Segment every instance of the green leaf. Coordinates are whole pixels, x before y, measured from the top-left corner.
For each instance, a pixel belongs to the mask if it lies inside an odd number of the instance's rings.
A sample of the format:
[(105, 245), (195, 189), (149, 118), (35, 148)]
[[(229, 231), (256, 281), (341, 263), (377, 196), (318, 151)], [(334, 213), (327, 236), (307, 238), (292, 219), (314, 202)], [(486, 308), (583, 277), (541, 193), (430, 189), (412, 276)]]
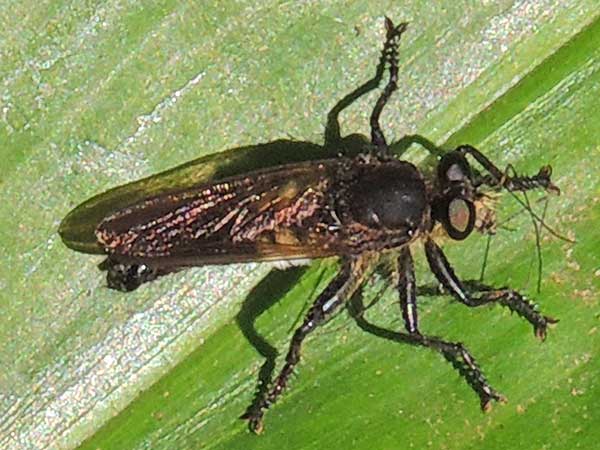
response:
[[(164, 449), (185, 448), (487, 448), (595, 448), (600, 437), (598, 408), (600, 255), (599, 158), (600, 23), (596, 2), (370, 2), (267, 3), (243, 2), (24, 2), (0, 5), (2, 28), (0, 71), (2, 75), (0, 249), (3, 265), (0, 277), (0, 448)], [(345, 312), (308, 339), (297, 375), (281, 401), (266, 414), (266, 433), (256, 438), (238, 418), (252, 399), (264, 358), (285, 353), (296, 320), (336, 271), (336, 261), (318, 261), (308, 268), (277, 272), (256, 264), (199, 268), (165, 278), (128, 294), (109, 291), (96, 267), (102, 257), (71, 252), (56, 233), (61, 220), (74, 206), (103, 191), (217, 152), (288, 138), (321, 144), (326, 114), (336, 101), (373, 75), (384, 33), (383, 15), (411, 23), (400, 45), (400, 89), (384, 112), (383, 126), (389, 141), (417, 133), (449, 148), (461, 143), (473, 143), (501, 167), (511, 164), (521, 173), (534, 174), (543, 164), (551, 164), (562, 196), (550, 198), (544, 219), (555, 231), (577, 238), (573, 246), (542, 231), (542, 292), (536, 293), (536, 248), (531, 217), (522, 212), (500, 229), (491, 244), (485, 282), (516, 288), (536, 300), (544, 313), (560, 319), (543, 344), (536, 340), (529, 325), (498, 306), (471, 310), (444, 297), (420, 297), (420, 321), (423, 332), (466, 344), (494, 386), (510, 400), (482, 415), (475, 395), (447, 362), (433, 352), (397, 344), (362, 332)], [(381, 299), (367, 314), (368, 320), (397, 331), (402, 327), (396, 295), (388, 280), (376, 276), (364, 290), (365, 300)], [(486, 240), (475, 235), (463, 242), (442, 242), (449, 258), (462, 278), (478, 278)], [(377, 96), (370, 94), (343, 113), (343, 132), (369, 134), (368, 117)], [(420, 283), (432, 282), (418, 245), (414, 247)], [(500, 220), (520, 210), (508, 195), (499, 202)], [(264, 156), (265, 164), (295, 160), (295, 149), (281, 149), (281, 155)], [(419, 163), (425, 152), (412, 146), (406, 156)], [(539, 215), (545, 209), (538, 196), (530, 198)]]

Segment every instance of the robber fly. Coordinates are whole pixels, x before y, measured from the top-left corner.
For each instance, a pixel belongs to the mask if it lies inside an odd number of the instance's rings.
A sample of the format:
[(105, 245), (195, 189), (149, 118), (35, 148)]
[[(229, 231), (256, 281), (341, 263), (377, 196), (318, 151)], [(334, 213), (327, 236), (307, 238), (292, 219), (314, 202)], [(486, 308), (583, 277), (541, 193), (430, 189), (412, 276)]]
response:
[[(340, 311), (374, 269), (382, 255), (392, 255), (407, 342), (431, 348), (443, 354), (458, 370), (479, 397), (482, 409), (488, 409), (492, 401), (504, 398), (491, 387), (467, 349), (460, 344), (426, 336), (419, 331), (417, 312), (416, 284), (410, 244), (422, 239), (429, 267), (444, 289), (461, 302), (472, 307), (496, 302), (517, 313), (532, 324), (537, 337), (545, 339), (547, 326), (556, 320), (539, 313), (529, 301), (512, 289), (490, 289), (472, 293), (458, 277), (432, 235), (440, 229), (452, 239), (463, 240), (474, 230), (477, 217), (476, 205), (485, 195), (482, 190), (525, 191), (540, 188), (558, 194), (558, 188), (551, 183), (551, 167), (545, 166), (533, 177), (518, 176), (499, 169), (484, 155), (472, 146), (464, 145), (440, 157), (435, 175), (426, 177), (413, 164), (393, 158), (379, 124), (380, 113), (397, 87), (399, 38), (408, 26), (404, 23), (396, 26), (386, 18), (386, 38), (375, 77), (346, 97), (332, 110), (326, 131), (326, 140), (344, 150), (336, 115), (358, 97), (378, 86), (388, 68), (389, 79), (375, 105), (370, 119), (371, 143), (362, 154), (279, 165), (215, 179), (204, 179), (183, 188), (161, 188), (158, 194), (146, 187), (138, 188), (134, 196), (107, 195), (120, 206), (109, 209), (106, 201), (89, 201), (75, 210), (62, 222), (60, 232), (66, 244), (79, 250), (91, 251), (77, 240), (81, 235), (93, 236), (92, 247), (108, 256), (101, 267), (107, 271), (108, 287), (127, 291), (163, 275), (189, 267), (216, 264), (339, 257), (341, 265), (339, 272), (315, 301), (294, 334), (283, 367), (272, 384), (245, 414), (253, 431), (261, 432), (264, 412), (275, 403), (286, 388), (291, 374), (299, 361), (302, 342), (314, 330)], [(76, 224), (82, 216), (95, 226), (82, 231)], [(466, 157), (474, 159), (483, 170), (473, 169)]]

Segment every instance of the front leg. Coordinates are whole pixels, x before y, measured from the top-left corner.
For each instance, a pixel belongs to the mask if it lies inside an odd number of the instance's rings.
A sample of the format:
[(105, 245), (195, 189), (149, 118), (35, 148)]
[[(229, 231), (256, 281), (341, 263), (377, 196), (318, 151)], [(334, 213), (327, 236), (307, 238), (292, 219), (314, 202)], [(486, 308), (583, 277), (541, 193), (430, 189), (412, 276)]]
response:
[(319, 326), (326, 322), (340, 311), (342, 306), (352, 297), (372, 268), (376, 256), (371, 254), (366, 254), (344, 260), (341, 271), (330, 283), (317, 299), (308, 311), (302, 324), (296, 329), (289, 346), (284, 365), (271, 387), (241, 418), (249, 420), (249, 428), (256, 433), (261, 433), (263, 429), (263, 418), (265, 411), (275, 403), (286, 388), (290, 377), (299, 361), (301, 348), (306, 337)]
[(437, 279), (456, 299), (470, 307), (475, 307), (494, 302), (499, 303), (524, 318), (533, 325), (535, 335), (542, 340), (545, 340), (547, 328), (549, 324), (557, 323), (557, 320), (543, 315), (537, 311), (536, 307), (523, 296), (514, 290), (506, 288), (489, 290), (478, 296), (473, 296), (465, 287), (455, 274), (453, 269), (446, 258), (441, 249), (432, 239), (428, 238), (425, 243), (426, 256), (431, 269)]
[(464, 154), (470, 154), (490, 175), (482, 180), (482, 184), (493, 186), (500, 186), (510, 191), (526, 191), (541, 188), (552, 194), (560, 195), (560, 189), (551, 182), (552, 169), (550, 165), (543, 166), (536, 175), (529, 177), (525, 176), (521, 177), (518, 176), (512, 177), (508, 175), (508, 170), (503, 172), (492, 163), (486, 156), (473, 146), (469, 145), (461, 145), (455, 151)]

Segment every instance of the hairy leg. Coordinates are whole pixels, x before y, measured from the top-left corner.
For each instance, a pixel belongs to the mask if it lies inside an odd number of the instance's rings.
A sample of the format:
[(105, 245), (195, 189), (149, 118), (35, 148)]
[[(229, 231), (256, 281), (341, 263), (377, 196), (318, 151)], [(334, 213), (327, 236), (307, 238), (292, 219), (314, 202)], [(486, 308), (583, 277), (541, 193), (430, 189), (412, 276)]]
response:
[(405, 22), (395, 27), (389, 19), (386, 19), (386, 39), (374, 77), (363, 84), (344, 97), (332, 108), (328, 114), (327, 123), (325, 131), (325, 146), (330, 147), (339, 148), (342, 141), (339, 119), (339, 115), (342, 111), (353, 103), (362, 96), (377, 88), (382, 80), (387, 62), (391, 64), (390, 57), (396, 54), (395, 50), (392, 52), (398, 45), (398, 39), (406, 27)]
[(302, 324), (297, 328), (290, 343), (288, 352), (285, 358), (285, 363), (271, 387), (241, 418), (249, 420), (250, 429), (259, 434), (263, 429), (263, 418), (265, 411), (275, 403), (288, 385), (289, 379), (300, 359), (301, 348), (306, 337), (319, 326), (325, 323), (342, 309), (341, 307), (346, 303), (360, 286), (370, 271), (374, 261), (375, 256), (367, 254), (345, 260), (340, 272), (330, 283), (313, 304), (307, 313)]
[(379, 123), (381, 112), (395, 90), (397, 90), (398, 70), (398, 48), (399, 40), (402, 34), (407, 29), (407, 24), (403, 23), (395, 27), (389, 18), (386, 18), (387, 41), (384, 49), (384, 53), (390, 65), (389, 71), (390, 75), (388, 82), (376, 103), (371, 115), (370, 121), (372, 142), (377, 149), (378, 153), (385, 156), (389, 156), (389, 149)]
[(494, 302), (501, 304), (525, 319), (533, 326), (535, 335), (544, 341), (548, 325), (558, 322), (557, 320), (541, 314), (532, 303), (519, 293), (509, 288), (491, 289), (475, 296), (465, 286), (455, 274), (453, 269), (439, 246), (431, 239), (427, 239), (425, 243), (425, 251), (431, 269), (438, 280), (456, 299), (470, 307), (475, 307)]
[[(442, 354), (462, 376), (468, 384), (479, 395), (481, 408), (486, 411), (490, 408), (492, 400), (503, 400), (503, 396), (494, 390), (489, 384), (474, 358), (463, 344), (445, 341), (439, 338), (423, 335), (418, 328), (418, 320), (416, 294), (417, 289), (412, 258), (408, 247), (403, 247), (398, 258), (398, 289), (404, 322), (408, 334), (396, 333), (396, 340), (430, 348)], [(362, 326), (366, 326), (363, 321)]]

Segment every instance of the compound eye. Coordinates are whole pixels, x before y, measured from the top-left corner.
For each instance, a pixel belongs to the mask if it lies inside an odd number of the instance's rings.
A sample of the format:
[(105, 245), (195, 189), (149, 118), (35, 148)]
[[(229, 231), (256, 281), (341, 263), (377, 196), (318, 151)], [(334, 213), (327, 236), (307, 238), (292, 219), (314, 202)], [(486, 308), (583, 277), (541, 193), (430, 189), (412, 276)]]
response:
[(476, 213), (473, 203), (461, 198), (453, 198), (448, 204), (447, 212), (443, 225), (450, 237), (456, 240), (464, 240), (472, 231), (474, 226)]
[(442, 182), (444, 184), (463, 181), (471, 178), (471, 172), (470, 167), (464, 155), (455, 151), (443, 156), (438, 166), (438, 176)]

